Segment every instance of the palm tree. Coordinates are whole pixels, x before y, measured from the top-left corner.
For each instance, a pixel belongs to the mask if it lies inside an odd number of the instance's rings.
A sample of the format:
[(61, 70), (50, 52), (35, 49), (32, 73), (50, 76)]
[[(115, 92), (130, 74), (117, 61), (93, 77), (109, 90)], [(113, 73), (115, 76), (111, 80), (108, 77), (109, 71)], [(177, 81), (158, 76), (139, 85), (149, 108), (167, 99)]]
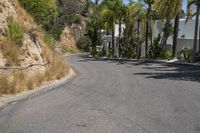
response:
[(179, 30), (180, 16), (182, 12), (182, 5), (183, 1), (181, 0), (177, 0), (177, 4), (176, 2), (177, 7), (174, 9), (177, 10), (177, 14), (175, 18), (174, 25), (174, 33), (173, 40), (172, 53), (172, 57), (175, 58), (176, 56), (176, 50), (178, 35)]
[(125, 21), (124, 19), (126, 27), (125, 28), (125, 35), (129, 37), (127, 38), (130, 38), (130, 45), (137, 48), (137, 58), (140, 58), (141, 48), (141, 44), (144, 40), (145, 29), (146, 25), (146, 15), (145, 17), (146, 11), (144, 9), (142, 4), (140, 3), (131, 2), (126, 8)]
[(152, 34), (151, 19), (152, 9), (152, 5), (154, 1), (155, 0), (146, 0), (143, 2), (148, 5), (147, 12), (146, 16), (147, 16), (146, 26), (146, 30), (145, 45), (145, 55), (147, 59), (148, 55), (148, 51), (149, 43), (149, 37), (150, 39), (151, 44), (149, 45), (152, 45)]
[(119, 21), (119, 30), (118, 28), (119, 32), (118, 42), (119, 48), (119, 57), (121, 57), (121, 46), (122, 48), (121, 43), (122, 27), (122, 22), (124, 18), (125, 14), (126, 9), (125, 11), (126, 6), (123, 4), (124, 5), (119, 5), (119, 19), (118, 17)]
[(117, 21), (121, 15), (121, 11), (120, 8), (122, 7), (123, 3), (123, 1), (121, 0), (104, 0), (102, 3), (102, 16), (104, 19), (107, 26), (108, 27), (112, 29), (112, 55), (114, 58), (115, 54), (115, 25)]
[(92, 41), (92, 49), (91, 54), (94, 55), (96, 54), (96, 46), (100, 44), (101, 43), (100, 30), (103, 26), (102, 25), (102, 19), (99, 17), (101, 12), (100, 13), (101, 9), (100, 5), (94, 5), (93, 8), (93, 12), (90, 16), (87, 23), (87, 33), (88, 35)]
[(165, 27), (163, 31), (164, 32), (163, 35), (162, 39), (161, 44), (163, 47), (163, 48), (167, 48), (166, 47), (167, 40), (173, 30), (171, 30), (171, 21), (176, 15), (176, 19), (174, 29), (174, 34), (175, 32), (174, 36), (173, 49), (173, 53), (175, 57), (175, 49), (177, 44), (178, 30), (179, 14), (181, 8), (182, 2), (182, 0), (156, 0), (154, 5), (156, 10), (159, 14), (160, 17), (163, 21), (164, 19), (166, 20), (165, 25)]
[[(196, 5), (197, 9), (195, 14), (196, 16), (195, 24), (194, 39), (193, 47), (192, 58), (192, 62), (194, 62), (197, 60), (195, 58), (197, 50), (196, 51), (197, 47), (198, 35), (199, 21), (200, 6), (200, 1), (198, 0), (188, 0), (188, 10), (191, 6), (192, 5)], [(199, 48), (200, 46), (200, 40), (199, 42)], [(200, 47), (199, 50), (200, 52)]]

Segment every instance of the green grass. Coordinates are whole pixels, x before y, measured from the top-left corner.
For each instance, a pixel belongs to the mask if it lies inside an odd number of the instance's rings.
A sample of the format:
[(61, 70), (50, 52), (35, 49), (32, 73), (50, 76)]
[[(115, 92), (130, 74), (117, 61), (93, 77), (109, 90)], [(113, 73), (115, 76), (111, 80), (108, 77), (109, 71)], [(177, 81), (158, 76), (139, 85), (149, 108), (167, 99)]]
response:
[(45, 34), (43, 38), (44, 43), (48, 44), (49, 47), (53, 49), (54, 49), (53, 42), (54, 44), (53, 39), (51, 36), (52, 35), (46, 34)]
[(22, 26), (17, 22), (11, 19), (9, 19), (8, 22), (8, 26), (6, 30), (6, 37), (11, 40), (16, 42), (17, 44), (22, 45), (22, 44), (24, 37), (24, 30)]

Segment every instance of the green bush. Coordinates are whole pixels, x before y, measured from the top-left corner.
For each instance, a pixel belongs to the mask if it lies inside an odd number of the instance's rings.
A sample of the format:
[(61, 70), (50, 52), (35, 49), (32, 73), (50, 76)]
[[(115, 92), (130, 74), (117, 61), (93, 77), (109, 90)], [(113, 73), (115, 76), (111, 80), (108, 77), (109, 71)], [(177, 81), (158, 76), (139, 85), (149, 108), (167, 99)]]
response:
[(161, 36), (159, 33), (158, 36), (154, 38), (152, 46), (151, 45), (148, 52), (149, 58), (154, 59), (160, 58), (164, 57), (165, 53), (165, 50), (162, 49), (160, 45)]
[(50, 23), (51, 22), (52, 22), (54, 18), (57, 14), (57, 9), (56, 0), (19, 0), (26, 10), (31, 13), (36, 20), (38, 22), (44, 27), (49, 27)]
[(81, 37), (77, 43), (77, 47), (81, 50), (88, 52), (89, 52), (89, 48), (92, 44), (92, 43), (89, 37), (87, 36), (83, 36), (85, 37)]
[(24, 35), (24, 30), (22, 26), (17, 22), (13, 20), (8, 20), (8, 27), (6, 31), (6, 35), (8, 39), (9, 38), (11, 40), (16, 42), (16, 43), (21, 45), (23, 41)]
[(167, 59), (169, 60), (172, 59), (172, 52), (170, 50), (166, 50), (164, 54), (164, 57), (162, 58)]
[(188, 62), (191, 62), (192, 60), (192, 49), (184, 48), (182, 51), (178, 52), (177, 57), (179, 60), (184, 60)]
[(75, 15), (74, 22), (74, 23), (79, 24), (81, 23), (81, 17), (79, 15)]
[(53, 45), (54, 41), (53, 43), (53, 37), (52, 39), (51, 35), (47, 34), (45, 34), (43, 38), (44, 43), (48, 44), (49, 47), (53, 49), (54, 48)]
[(122, 57), (132, 58), (136, 58), (137, 54), (136, 53), (136, 48), (135, 48), (128, 44), (124, 44), (122, 48), (121, 49), (121, 53)]

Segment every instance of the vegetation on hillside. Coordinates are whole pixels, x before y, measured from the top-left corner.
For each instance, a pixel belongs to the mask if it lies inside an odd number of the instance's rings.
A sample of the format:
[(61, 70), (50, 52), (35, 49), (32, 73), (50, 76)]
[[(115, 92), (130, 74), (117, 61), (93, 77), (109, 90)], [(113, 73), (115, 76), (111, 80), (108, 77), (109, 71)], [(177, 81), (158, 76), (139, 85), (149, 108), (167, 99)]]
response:
[[(4, 60), (0, 63), (4, 65), (5, 60), (5, 66), (1, 66), (1, 72), (0, 79), (1, 80), (0, 87), (0, 94), (13, 94), (33, 89), (36, 87), (40, 86), (46, 82), (59, 79), (66, 75), (69, 71), (69, 67), (66, 61), (61, 57), (56, 54), (53, 50), (49, 49), (53, 44), (51, 36), (40, 28), (35, 22), (32, 18), (20, 5), (17, 0), (13, 0), (10, 2), (13, 7), (9, 7), (14, 9), (19, 16), (17, 17), (13, 14), (9, 14), (6, 20), (5, 33), (2, 35), (0, 35), (0, 50), (3, 57), (0, 57)], [(24, 0), (23, 2), (27, 2), (28, 6), (30, 6), (30, 11), (37, 11), (41, 9), (39, 13), (33, 12), (31, 13), (34, 17), (38, 23), (45, 27), (47, 23), (47, 19), (51, 20), (56, 12), (54, 12), (55, 7), (50, 4), (54, 4), (54, 2), (50, 3), (49, 4), (49, 0), (44, 3), (40, 3), (43, 4), (40, 8), (34, 7), (33, 3), (36, 2), (38, 5), (37, 1)], [(38, 63), (38, 66), (34, 67), (34, 62)], [(2, 68), (3, 67), (7, 68), (4, 71)], [(6, 12), (3, 12), (5, 16), (7, 15)], [(32, 50), (32, 57), (30, 54)], [(40, 57), (42, 60), (38, 61)], [(48, 17), (45, 15), (51, 15)], [(40, 2), (44, 2), (43, 0)], [(52, 10), (49, 9), (52, 8)]]
[(54, 39), (60, 39), (60, 36), (66, 25), (70, 25), (74, 23), (80, 23), (81, 21), (81, 16), (87, 16), (89, 7), (90, 1), (86, 0), (86, 2), (82, 2), (79, 0), (19, 0), (24, 7), (48, 33), (52, 35)]

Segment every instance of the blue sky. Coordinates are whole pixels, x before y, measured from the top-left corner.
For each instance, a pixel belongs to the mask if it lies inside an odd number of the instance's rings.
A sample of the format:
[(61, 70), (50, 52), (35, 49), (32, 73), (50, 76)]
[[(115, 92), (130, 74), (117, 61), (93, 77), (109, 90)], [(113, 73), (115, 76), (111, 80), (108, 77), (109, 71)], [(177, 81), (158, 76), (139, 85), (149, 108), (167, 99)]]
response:
[[(183, 4), (183, 10), (187, 11), (186, 10), (187, 4), (187, 0), (182, 0), (184, 1)], [(124, 0), (124, 3), (126, 3), (130, 0)], [(96, 0), (91, 0), (94, 1)], [(138, 0), (134, 0), (136, 1)]]

